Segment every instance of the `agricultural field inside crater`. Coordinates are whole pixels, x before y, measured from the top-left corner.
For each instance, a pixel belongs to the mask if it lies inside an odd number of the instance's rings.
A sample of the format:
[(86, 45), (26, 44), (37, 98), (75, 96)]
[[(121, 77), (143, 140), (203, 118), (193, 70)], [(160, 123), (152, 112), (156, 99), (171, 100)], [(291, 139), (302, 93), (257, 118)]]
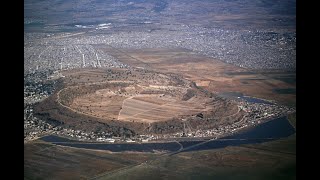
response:
[[(167, 73), (166, 74), (149, 70), (137, 68), (119, 69), (102, 69), (89, 68), (81, 70), (76, 70), (62, 71), (63, 77), (60, 81), (60, 87), (53, 96), (40, 103), (36, 111), (40, 116), (47, 115), (51, 118), (57, 119), (67, 125), (78, 127), (87, 123), (93, 125), (88, 121), (94, 122), (103, 123), (97, 126), (106, 126), (111, 125), (117, 127), (125, 127), (137, 133), (168, 133), (181, 132), (184, 127), (183, 121), (199, 115), (209, 117), (213, 115), (218, 118), (221, 123), (225, 122), (227, 117), (234, 117), (233, 122), (241, 119), (242, 113), (236, 104), (221, 98), (199, 87), (193, 82), (178, 75)], [(210, 128), (208, 120), (202, 122), (194, 123), (193, 129), (197, 129), (198, 125), (206, 124)]]
[[(204, 111), (213, 110), (213, 105), (209, 103), (213, 101), (213, 96), (200, 90), (190, 81), (153, 72), (132, 70), (122, 71), (112, 70), (114, 74), (120, 73), (111, 79), (106, 78), (109, 77), (102, 74), (97, 70), (99, 72), (91, 71), (91, 75), (92, 79), (88, 78), (89, 82), (85, 83), (77, 82), (82, 85), (69, 86), (59, 91), (58, 101), (63, 105), (68, 107), (73, 110), (87, 115), (94, 116), (104, 119), (115, 119), (123, 121), (141, 122), (145, 122), (149, 123), (159, 121), (164, 121), (180, 115), (192, 115)], [(74, 79), (78, 80), (81, 79), (82, 74), (77, 71), (76, 75), (67, 75), (66, 78), (71, 82), (75, 82)], [(74, 94), (69, 103), (64, 97), (70, 98), (69, 94)], [(105, 80), (98, 82), (96, 80), (101, 80), (104, 76)]]

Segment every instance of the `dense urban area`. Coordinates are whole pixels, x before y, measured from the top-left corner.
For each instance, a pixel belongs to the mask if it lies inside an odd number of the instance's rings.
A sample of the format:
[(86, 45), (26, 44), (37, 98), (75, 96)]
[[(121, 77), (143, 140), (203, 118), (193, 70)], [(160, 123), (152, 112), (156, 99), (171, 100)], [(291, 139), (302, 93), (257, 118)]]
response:
[(296, 66), (296, 50), (295, 52), (296, 37), (295, 33), (287, 32), (278, 32), (255, 30), (228, 30), (212, 28), (206, 28), (187, 25), (171, 25), (166, 29), (150, 31), (144, 29), (127, 32), (113, 32), (112, 28), (107, 30), (101, 30), (106, 34), (95, 32), (100, 30), (94, 29), (85, 36), (77, 33), (46, 34), (46, 37), (38, 37), (38, 33), (29, 33), (25, 34), (25, 73), (29, 73), (38, 70), (45, 70), (49, 69), (54, 70), (68, 69), (86, 67), (122, 67), (126, 66), (107, 53), (102, 51), (98, 46), (104, 46), (110, 48), (132, 48), (136, 49), (149, 48), (183, 48), (191, 50), (200, 54), (215, 58), (231, 64), (246, 68), (257, 69), (280, 69), (295, 70)]

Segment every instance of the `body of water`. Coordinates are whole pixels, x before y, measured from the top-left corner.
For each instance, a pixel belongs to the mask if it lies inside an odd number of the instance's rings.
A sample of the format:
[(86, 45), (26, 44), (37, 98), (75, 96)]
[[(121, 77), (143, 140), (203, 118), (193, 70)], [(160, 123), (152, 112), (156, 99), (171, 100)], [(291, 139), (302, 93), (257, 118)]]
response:
[[(254, 127), (244, 130), (233, 135), (218, 139), (205, 142), (206, 141), (183, 141), (179, 142), (155, 143), (140, 143), (142, 144), (134, 143), (121, 144), (99, 143), (91, 143), (72, 140), (52, 135), (47, 136), (40, 138), (41, 140), (55, 144), (60, 145), (72, 147), (91, 149), (102, 150), (108, 150), (114, 152), (134, 151), (143, 152), (150, 152), (159, 151), (174, 152), (179, 150), (182, 146), (187, 149), (182, 151), (192, 151), (212, 149), (221, 148), (229, 146), (235, 146), (243, 144), (247, 144), (260, 143), (277, 139), (287, 137), (295, 133), (294, 129), (288, 121), (286, 117), (282, 117), (257, 125)], [(203, 144), (197, 146), (197, 144), (201, 143)]]
[(159, 151), (164, 152), (162, 151), (171, 152), (178, 151), (181, 147), (177, 142), (159, 143), (143, 143), (139, 144), (135, 143), (129, 144), (113, 144), (95, 143), (89, 144), (91, 143), (84, 143), (78, 142), (80, 143), (61, 143), (57, 142), (59, 143), (52, 143), (54, 144), (72, 147), (82, 148), (100, 150), (108, 150), (114, 152), (134, 151), (143, 152), (150, 152)]
[(275, 104), (271, 102), (270, 102), (260, 99), (252, 97), (246, 96), (245, 97), (242, 93), (238, 92), (222, 92), (224, 93), (219, 93), (218, 96), (228, 99), (237, 100), (242, 99), (240, 100), (244, 100), (248, 102), (255, 103), (271, 104)]
[(230, 136), (225, 137), (221, 139), (213, 140), (198, 146), (196, 146), (186, 150), (184, 151), (190, 151), (203, 150), (221, 148), (229, 146), (235, 146), (243, 144), (252, 144), (265, 142), (287, 137), (295, 133), (295, 130), (288, 121), (286, 117), (282, 117), (257, 125), (254, 127), (247, 130), (242, 131)]

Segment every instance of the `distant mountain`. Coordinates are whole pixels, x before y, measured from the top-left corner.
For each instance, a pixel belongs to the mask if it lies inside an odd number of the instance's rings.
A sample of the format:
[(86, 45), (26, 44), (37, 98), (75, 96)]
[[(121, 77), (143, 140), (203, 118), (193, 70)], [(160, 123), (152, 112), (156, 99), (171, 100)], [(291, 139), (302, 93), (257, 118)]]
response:
[(131, 24), (148, 22), (152, 23), (171, 24), (194, 24), (206, 27), (248, 28), (253, 28), (261, 29), (273, 27), (275, 28), (290, 29), (295, 28), (295, 21), (296, 1), (294, 0), (195, 0), (25, 0), (24, 8), (25, 30), (29, 31), (36, 30), (43, 30), (55, 26), (61, 26), (74, 27), (76, 25), (91, 25), (104, 23), (123, 24)]

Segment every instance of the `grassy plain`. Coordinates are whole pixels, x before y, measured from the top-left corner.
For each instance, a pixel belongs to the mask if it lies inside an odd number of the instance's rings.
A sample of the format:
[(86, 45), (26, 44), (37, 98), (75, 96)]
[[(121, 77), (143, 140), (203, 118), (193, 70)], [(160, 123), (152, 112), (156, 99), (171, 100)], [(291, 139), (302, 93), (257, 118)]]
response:
[[(113, 153), (106, 151), (100, 151), (66, 147), (53, 145), (39, 140), (25, 144), (24, 179), (88, 179), (92, 178), (101, 180), (126, 179), (134, 180), (137, 179), (225, 179), (260, 179), (264, 180), (271, 179), (296, 179), (296, 133), (286, 138), (259, 144), (250, 144), (238, 146), (231, 146), (221, 149), (208, 150), (178, 153), (170, 156), (150, 153), (137, 153), (131, 152), (117, 153)], [(296, 122), (295, 113), (289, 116), (289, 122)]]
[(143, 153), (113, 153), (106, 151), (90, 150), (66, 147), (54, 145), (39, 140), (24, 145), (24, 179), (87, 179), (101, 173), (108, 171), (112, 171), (129, 166), (135, 165), (145, 161), (156, 155), (153, 154)]
[(255, 144), (236, 146), (231, 146), (221, 149), (198, 151), (178, 153), (170, 156), (150, 153), (137, 153), (131, 152), (117, 153), (113, 153), (106, 151), (91, 150), (58, 146), (43, 142), (39, 140), (26, 144), (25, 145), (24, 175), (25, 179), (89, 179), (95, 177), (95, 179), (172, 179), (264, 179), (296, 179), (296, 135), (294, 134), (287, 138), (260, 144)]
[(117, 179), (169, 179), (247, 179), (251, 180), (258, 179), (266, 180), (271, 179), (296, 179), (296, 143), (295, 135), (288, 137), (290, 138), (259, 144), (238, 146), (234, 147), (227, 147), (222, 149), (198, 151), (196, 152), (185, 152), (169, 156), (160, 157), (153, 161), (126, 169), (125, 171), (119, 171), (97, 178), (106, 180)]

